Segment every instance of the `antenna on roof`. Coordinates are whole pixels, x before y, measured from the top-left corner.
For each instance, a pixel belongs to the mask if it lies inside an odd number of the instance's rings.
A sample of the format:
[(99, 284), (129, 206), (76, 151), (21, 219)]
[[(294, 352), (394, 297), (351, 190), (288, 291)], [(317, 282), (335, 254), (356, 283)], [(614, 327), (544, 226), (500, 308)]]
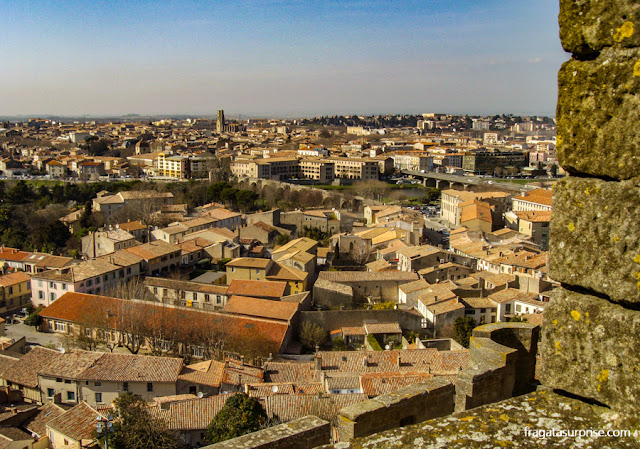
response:
[(202, 391), (201, 391), (197, 393), (197, 397), (200, 399), (204, 398), (202, 397), (204, 396)]
[(272, 385), (272, 391), (274, 394), (278, 392), (278, 386), (274, 385), (273, 387)]

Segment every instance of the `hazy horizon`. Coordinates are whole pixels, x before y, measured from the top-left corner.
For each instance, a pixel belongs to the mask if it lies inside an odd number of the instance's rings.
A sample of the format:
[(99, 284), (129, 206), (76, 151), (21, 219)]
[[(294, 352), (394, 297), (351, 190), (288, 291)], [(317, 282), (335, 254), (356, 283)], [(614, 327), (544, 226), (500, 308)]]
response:
[(557, 1), (521, 2), (431, 0), (312, 2), (307, 0), (191, 2), (84, 2), (76, 0), (62, 3), (45, 1), (7, 1), (0, 4), (0, 24), (6, 33), (0, 55), (7, 63), (0, 75), (0, 117), (120, 117), (131, 114), (146, 116), (214, 116), (217, 109), (224, 109), (227, 116), (300, 118), (324, 115), (355, 115), (416, 114), (428, 112), (477, 115), (505, 114), (554, 116), (557, 91), (556, 75), (561, 63), (568, 59), (558, 42)]

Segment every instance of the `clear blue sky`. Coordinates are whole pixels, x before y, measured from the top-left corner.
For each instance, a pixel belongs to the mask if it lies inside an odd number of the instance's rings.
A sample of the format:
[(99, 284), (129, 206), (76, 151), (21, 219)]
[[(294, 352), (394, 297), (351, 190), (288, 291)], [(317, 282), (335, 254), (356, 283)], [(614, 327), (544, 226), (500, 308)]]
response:
[(0, 115), (163, 114), (211, 114), (222, 107), (228, 115), (294, 115), (446, 112), (479, 114), (492, 113), (554, 114), (556, 98), (556, 74), (562, 62), (568, 59), (558, 42), (558, 0), (386, 0), (162, 1), (54, 1), (0, 0)]

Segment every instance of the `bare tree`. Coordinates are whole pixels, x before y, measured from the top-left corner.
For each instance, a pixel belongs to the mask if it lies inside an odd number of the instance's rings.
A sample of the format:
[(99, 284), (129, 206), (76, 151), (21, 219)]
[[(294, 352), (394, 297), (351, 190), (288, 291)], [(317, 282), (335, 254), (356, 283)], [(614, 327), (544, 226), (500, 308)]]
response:
[(349, 252), (350, 259), (357, 265), (364, 266), (368, 262), (371, 255), (371, 251), (366, 241), (362, 239), (359, 239), (354, 242), (352, 247)]

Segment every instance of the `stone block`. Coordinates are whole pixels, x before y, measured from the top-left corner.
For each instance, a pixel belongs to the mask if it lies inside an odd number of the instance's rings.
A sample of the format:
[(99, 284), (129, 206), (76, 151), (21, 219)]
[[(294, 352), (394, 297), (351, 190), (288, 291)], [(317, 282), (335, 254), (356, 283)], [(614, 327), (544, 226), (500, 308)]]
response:
[(551, 244), (549, 274), (552, 279), (571, 285), (583, 287), (608, 296), (614, 301), (640, 304), (640, 179), (617, 182), (588, 178), (576, 178), (570, 177), (555, 184), (553, 191), (553, 219), (551, 225)]
[(542, 368), (541, 380), (544, 385), (556, 389), (563, 390), (581, 397), (594, 399), (629, 417), (640, 418), (640, 351), (640, 311), (628, 309), (598, 297), (569, 291), (565, 289), (556, 289), (544, 314), (543, 335), (541, 347)]
[(245, 435), (208, 446), (205, 447), (208, 449), (311, 449), (330, 442), (331, 430), (330, 423), (314, 416), (309, 415), (292, 421)]
[(534, 378), (539, 327), (528, 323), (495, 323), (481, 326), (475, 328), (470, 342), (471, 362), (469, 367), (458, 373), (456, 380), (456, 397), (455, 411), (459, 412), (502, 400), (531, 391)]
[(345, 441), (393, 428), (420, 422), (437, 417), (445, 416), (454, 412), (454, 400), (455, 390), (453, 385), (445, 379), (436, 377), (425, 382), (415, 384), (404, 387), (392, 393), (384, 395), (356, 404), (341, 409), (337, 418), (335, 427), (340, 441)]
[(560, 0), (560, 9), (559, 18), (561, 42), (565, 50), (575, 54), (587, 56), (609, 46), (618, 46), (627, 47), (640, 46), (640, 4), (635, 0)]
[(563, 65), (558, 74), (557, 135), (557, 150), (560, 163), (570, 173), (617, 179), (629, 179), (640, 175), (640, 129), (632, 124), (640, 122), (640, 78), (640, 49), (619, 49), (605, 48), (596, 59), (587, 61), (570, 60)]

